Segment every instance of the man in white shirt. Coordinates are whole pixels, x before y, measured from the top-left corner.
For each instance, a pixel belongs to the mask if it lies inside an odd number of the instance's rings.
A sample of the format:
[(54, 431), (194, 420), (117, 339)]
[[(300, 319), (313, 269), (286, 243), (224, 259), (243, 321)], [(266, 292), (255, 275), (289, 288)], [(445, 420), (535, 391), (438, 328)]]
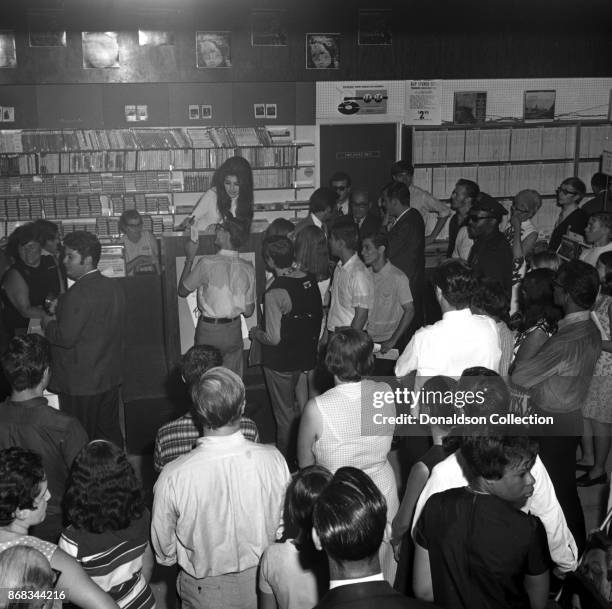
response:
[(403, 377), (416, 369), (417, 377), (415, 389), (423, 384), (418, 377), (429, 377), (439, 375), (449, 376), (459, 378), (465, 368), (482, 366), (498, 372), (501, 355), (497, 330), (494, 322), (489, 316), (473, 315), (470, 309), (470, 301), (476, 285), (471, 268), (461, 260), (451, 259), (443, 262), (434, 272), (432, 277), (436, 296), (442, 311), (442, 320), (417, 331), (396, 363), (395, 372), (396, 376)]
[(581, 260), (595, 267), (598, 259), (600, 255), (607, 251), (612, 251), (612, 213), (606, 212), (597, 212), (590, 216), (585, 232), (585, 241), (593, 247), (583, 252), (580, 256)]
[(339, 328), (349, 326), (355, 329), (364, 330), (367, 323), (369, 310), (373, 308), (374, 294), (374, 288), (372, 278), (366, 267), (357, 254), (357, 249), (359, 240), (357, 227), (350, 217), (337, 219), (332, 226), (329, 244), (332, 255), (339, 258), (331, 284), (331, 303), (327, 323), (328, 332), (332, 332)]
[(179, 565), (177, 586), (183, 609), (194, 609), (205, 606), (222, 608), (233, 606), (257, 609), (256, 580), (257, 565), (264, 550), (274, 541), (281, 519), (285, 492), (290, 476), (284, 457), (274, 446), (250, 443), (240, 432), (240, 420), (245, 406), (245, 388), (240, 378), (228, 369), (216, 366), (191, 385), (194, 415), (205, 430), (193, 450), (165, 466), (155, 486), (151, 531), (152, 543), (159, 565)]
[(414, 171), (414, 167), (406, 161), (400, 160), (393, 164), (391, 170), (391, 176), (394, 181), (401, 182), (408, 186), (410, 193), (410, 206), (418, 211), (422, 215), (426, 226), (430, 213), (436, 214), (439, 217), (433, 229), (426, 237), (426, 244), (434, 242), (443, 228), (451, 213), (450, 208), (432, 195), (419, 187), (413, 185)]

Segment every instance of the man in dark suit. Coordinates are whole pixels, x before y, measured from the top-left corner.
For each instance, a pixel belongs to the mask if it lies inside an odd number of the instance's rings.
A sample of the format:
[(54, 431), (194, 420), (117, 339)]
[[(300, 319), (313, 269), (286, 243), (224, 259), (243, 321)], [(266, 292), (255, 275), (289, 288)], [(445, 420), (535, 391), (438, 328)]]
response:
[(335, 474), (316, 502), (313, 514), (313, 540), (316, 547), (326, 552), (329, 565), (330, 589), (323, 597), (315, 609), (339, 609), (343, 607), (354, 609), (417, 609), (433, 606), (428, 603), (405, 597), (396, 591), (383, 579), (378, 554), (386, 526), (386, 502), (380, 491), (367, 474), (353, 467), (341, 467)]
[(331, 217), (336, 204), (336, 193), (330, 188), (322, 187), (315, 190), (312, 194), (309, 200), (309, 215), (298, 222), (294, 231), (295, 236), (305, 227), (314, 225), (321, 229), (328, 236), (328, 221)]
[(414, 318), (404, 338), (405, 343), (423, 323), (423, 312), (425, 273), (425, 228), (423, 218), (417, 210), (410, 207), (410, 192), (407, 186), (401, 182), (393, 182), (383, 189), (383, 206), (393, 222), (388, 231), (389, 243), (388, 258), (390, 262), (404, 272), (409, 279), (415, 310)]
[(59, 394), (60, 409), (77, 418), (82, 424), (91, 439), (107, 439), (122, 447), (123, 440), (119, 424), (119, 390), (122, 380), (122, 364), (125, 304), (123, 288), (118, 281), (102, 276), (97, 267), (101, 253), (101, 246), (96, 236), (84, 231), (76, 231), (67, 235), (64, 240), (65, 250), (64, 262), (67, 276), (76, 283), (59, 299), (56, 315), (45, 316), (41, 322), (52, 348), (52, 372), (51, 389)]
[(381, 220), (379, 216), (375, 211), (370, 201), (368, 192), (363, 189), (355, 189), (351, 191), (350, 202), (350, 211), (349, 216), (353, 218), (358, 227), (360, 243), (365, 237), (373, 235), (379, 232), (381, 225)]

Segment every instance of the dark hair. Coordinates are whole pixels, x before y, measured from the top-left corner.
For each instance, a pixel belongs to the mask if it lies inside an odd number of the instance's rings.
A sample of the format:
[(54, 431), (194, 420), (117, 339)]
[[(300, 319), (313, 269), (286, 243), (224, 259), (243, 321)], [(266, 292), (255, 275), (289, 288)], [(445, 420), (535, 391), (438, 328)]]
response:
[(526, 274), (521, 283), (519, 295), (520, 314), (513, 323), (512, 327), (522, 332), (531, 328), (540, 320), (544, 319), (553, 329), (562, 316), (562, 311), (554, 303), (554, 289), (555, 271), (548, 268), (537, 268)]
[(562, 185), (566, 185), (570, 186), (578, 192), (580, 200), (586, 193), (586, 187), (584, 183), (580, 178), (576, 177), (570, 177), (562, 180)]
[(599, 277), (595, 268), (587, 263), (580, 260), (570, 260), (562, 264), (556, 274), (556, 281), (570, 297), (574, 304), (584, 310), (588, 310), (592, 307), (596, 300), (599, 288)]
[(463, 408), (466, 415), (471, 417), (486, 416), (493, 413), (505, 414), (509, 412), (510, 400), (510, 393), (506, 382), (496, 371), (480, 366), (464, 369), (457, 385), (457, 392), (461, 392), (463, 396), (468, 392), (481, 396), (480, 400), (466, 400)]
[(456, 183), (456, 187), (460, 186), (464, 188), (468, 197), (474, 200), (477, 198), (480, 193), (480, 189), (478, 184), (472, 180), (460, 178)]
[(606, 272), (605, 276), (604, 281), (601, 285), (602, 293), (608, 295), (612, 295), (612, 251), (608, 251), (601, 254), (598, 259), (597, 262), (605, 266)]
[(333, 210), (336, 204), (336, 193), (331, 188), (325, 187), (320, 187), (312, 193), (309, 199), (309, 212), (313, 214), (319, 213), (328, 209)]
[(141, 225), (143, 221), (141, 214), (135, 209), (126, 209), (121, 215), (119, 221), (119, 227), (121, 231), (125, 232), (127, 227), (127, 223), (131, 220), (135, 220), (140, 221)]
[(328, 345), (325, 360), (326, 366), (331, 374), (337, 376), (339, 380), (346, 382), (351, 381), (358, 381), (372, 371), (374, 361), (373, 354), (373, 340), (366, 332), (351, 328), (343, 328), (333, 333)]
[(392, 164), (391, 169), (391, 175), (394, 176), (398, 174), (405, 173), (412, 175), (414, 174), (414, 166), (406, 160), (398, 160)]
[(34, 221), (34, 226), (38, 234), (38, 241), (43, 248), (47, 242), (56, 238), (59, 234), (59, 228), (57, 224), (45, 219), (39, 218)]
[(245, 389), (242, 379), (235, 373), (225, 367), (215, 367), (203, 374), (200, 379), (194, 379), (190, 386), (191, 397), (193, 404), (192, 413), (196, 424), (209, 429), (217, 429), (237, 422), (242, 417), (245, 400)]
[(294, 246), (295, 252), (295, 259), (302, 271), (314, 274), (318, 282), (329, 278), (329, 250), (326, 236), (321, 229), (313, 225), (308, 225), (298, 232), (295, 238)]
[(602, 226), (608, 229), (611, 237), (612, 237), (612, 212), (594, 212), (590, 217), (598, 220)]
[(338, 469), (330, 482), (318, 498), (313, 511), (313, 525), (323, 548), (329, 556), (338, 561), (357, 561), (366, 559), (376, 555), (382, 542), (387, 518), (387, 507), (385, 499), (378, 488), (367, 474), (355, 467), (343, 467)]
[[(421, 397), (421, 404), (424, 412), (434, 417), (451, 417), (455, 414), (457, 410), (454, 403), (453, 395), (457, 387), (457, 381), (449, 376), (438, 375), (428, 379), (423, 385), (420, 393)], [(442, 425), (438, 426), (445, 430), (449, 430), (453, 426)]]
[(562, 261), (557, 254), (548, 250), (545, 250), (535, 253), (531, 257), (531, 263), (533, 270), (540, 268), (547, 268), (556, 272), (558, 269)]
[(51, 354), (50, 345), (46, 338), (37, 334), (28, 334), (14, 337), (10, 339), (6, 350), (2, 355), (0, 360), (3, 372), (14, 391), (22, 391), (36, 387), (42, 381), (45, 371), (51, 366)]
[(403, 207), (410, 207), (410, 194), (409, 187), (402, 182), (395, 181), (388, 184), (384, 187), (382, 192), (383, 196), (390, 200), (397, 199)]
[(91, 257), (93, 267), (96, 268), (99, 262), (101, 254), (101, 245), (96, 235), (93, 234), (86, 231), (76, 231), (67, 234), (64, 238), (64, 246), (76, 251), (80, 254), (82, 264), (86, 257)]
[(39, 243), (38, 232), (33, 222), (29, 222), (14, 229), (12, 233), (8, 237), (6, 251), (14, 260), (20, 260), (18, 248), (22, 247), (31, 242)]
[(351, 180), (350, 176), (346, 172), (340, 171), (336, 171), (331, 177), (329, 181), (330, 186), (333, 182), (338, 181), (344, 181), (346, 182), (348, 187), (350, 187), (352, 183)]
[(277, 268), (285, 269), (291, 267), (295, 259), (293, 245), (289, 238), (285, 236), (275, 235), (276, 236), (265, 237), (262, 244), (262, 253), (264, 260), (271, 258), (274, 264)]
[(195, 345), (188, 350), (181, 358), (181, 374), (186, 384), (190, 385), (200, 379), (203, 374), (210, 369), (222, 365), (222, 354), (218, 348), (210, 345)]
[(300, 470), (293, 478), (287, 489), (285, 503), (285, 520), (286, 532), (290, 532), (292, 537), (299, 538), (300, 542), (308, 544), (311, 539), (310, 533), (312, 528), (312, 514), (315, 503), (322, 491), (332, 478), (331, 471), (319, 465), (313, 465)]
[(359, 242), (358, 228), (356, 224), (350, 217), (343, 216), (336, 219), (331, 226), (331, 234), (336, 240), (344, 242), (345, 247), (350, 250), (354, 251), (357, 249)]
[(41, 490), (41, 484), (46, 478), (41, 455), (31, 450), (13, 446), (5, 449), (0, 449), (0, 526), (10, 525), (16, 518), (16, 509), (35, 509), (34, 501)]
[(473, 482), (477, 478), (481, 477), (487, 480), (500, 480), (508, 469), (516, 467), (525, 461), (529, 462), (532, 466), (537, 454), (538, 446), (536, 442), (525, 436), (504, 436), (489, 434), (467, 437), (462, 441), (460, 463), (469, 482)]
[(142, 487), (124, 451), (111, 442), (104, 440), (94, 440), (83, 447), (73, 462), (66, 492), (64, 498), (64, 511), (68, 520), (74, 527), (98, 534), (107, 531), (116, 531), (125, 529), (135, 520), (141, 518), (145, 510)]
[(434, 286), (439, 288), (447, 302), (452, 306), (458, 309), (461, 309), (469, 307), (476, 285), (476, 281), (471, 267), (464, 261), (460, 259), (450, 259), (444, 261), (433, 271), (432, 280)]
[(254, 214), (253, 204), (254, 200), (253, 189), (253, 175), (251, 166), (247, 160), (240, 156), (232, 156), (225, 161), (215, 172), (212, 179), (212, 186), (214, 186), (217, 196), (217, 207), (221, 217), (225, 220), (230, 212), (231, 204), (231, 200), (224, 187), (224, 181), (227, 176), (233, 176), (237, 177), (239, 185), (239, 193), (236, 205), (236, 218), (243, 220), (248, 228)]
[(509, 299), (505, 290), (500, 281), (487, 277), (481, 277), (477, 280), (472, 299), (472, 307), (495, 319), (508, 323), (509, 319)]
[(247, 221), (241, 219), (228, 216), (221, 224), (221, 227), (230, 234), (230, 244), (237, 250), (244, 244), (248, 237), (248, 225)]
[(389, 238), (387, 233), (378, 232), (366, 235), (362, 240), (362, 242), (366, 240), (371, 240), (373, 244), (376, 248), (383, 247), (385, 248), (384, 256), (386, 260), (388, 257), (387, 253), (389, 249)]
[(266, 229), (264, 234), (264, 238), (275, 236), (287, 236), (295, 230), (295, 225), (289, 220), (285, 218), (276, 218)]
[(600, 190), (606, 190), (608, 186), (609, 176), (601, 172), (597, 172), (592, 175), (591, 181), (591, 185), (593, 189), (597, 188)]

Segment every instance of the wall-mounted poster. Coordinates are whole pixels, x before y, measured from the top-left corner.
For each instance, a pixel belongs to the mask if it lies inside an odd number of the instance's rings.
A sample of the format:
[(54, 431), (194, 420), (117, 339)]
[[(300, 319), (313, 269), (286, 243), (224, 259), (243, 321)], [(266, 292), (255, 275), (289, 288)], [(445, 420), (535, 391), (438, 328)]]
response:
[(338, 106), (338, 112), (344, 115), (363, 114), (387, 114), (388, 90), (381, 85), (353, 85), (344, 85), (337, 90), (340, 92), (340, 100)]
[(174, 33), (167, 31), (139, 30), (138, 33), (139, 46), (170, 46), (175, 44), (174, 39)]
[(362, 46), (367, 45), (392, 45), (391, 22), (391, 10), (387, 9), (359, 9), (358, 16), (358, 45)]
[(480, 122), (484, 122), (486, 118), (486, 110), (487, 92), (455, 92), (454, 97), (454, 110), (453, 115), (455, 124), (467, 124)]
[(29, 31), (29, 47), (66, 47), (66, 31)]
[(17, 64), (14, 31), (0, 31), (0, 68), (15, 68)]
[(199, 31), (196, 34), (196, 64), (198, 68), (226, 68), (231, 67), (231, 32), (227, 31), (223, 32), (217, 31), (213, 32)]
[(339, 69), (339, 44), (341, 35), (338, 33), (310, 33), (306, 35), (306, 69)]
[(405, 120), (406, 124), (416, 125), (418, 124), (441, 125), (440, 81), (434, 80), (413, 80), (408, 82), (406, 99)]
[(119, 55), (118, 32), (82, 32), (83, 68), (120, 68)]
[(541, 90), (539, 91), (525, 91), (524, 98), (524, 120), (554, 120), (556, 90)]
[(288, 38), (286, 23), (286, 11), (283, 9), (254, 9), (251, 14), (252, 20), (252, 27), (251, 38), (252, 46), (286, 46)]

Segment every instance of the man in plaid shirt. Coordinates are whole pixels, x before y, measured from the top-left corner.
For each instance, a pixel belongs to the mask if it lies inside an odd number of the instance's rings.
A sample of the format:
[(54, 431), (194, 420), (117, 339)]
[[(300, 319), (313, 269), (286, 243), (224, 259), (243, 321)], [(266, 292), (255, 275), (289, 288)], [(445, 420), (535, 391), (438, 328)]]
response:
[[(196, 441), (201, 435), (194, 422), (191, 413), (189, 412), (183, 416), (160, 427), (157, 433), (154, 452), (154, 468), (158, 473), (168, 463), (180, 456), (191, 451)], [(220, 351), (215, 347), (207, 345), (197, 345), (188, 350), (182, 358), (181, 369), (182, 377), (188, 387), (195, 380), (200, 378), (210, 368), (222, 365), (222, 357)], [(242, 417), (240, 421), (240, 430), (246, 439), (255, 442), (259, 442), (258, 430), (254, 421), (246, 417)]]

